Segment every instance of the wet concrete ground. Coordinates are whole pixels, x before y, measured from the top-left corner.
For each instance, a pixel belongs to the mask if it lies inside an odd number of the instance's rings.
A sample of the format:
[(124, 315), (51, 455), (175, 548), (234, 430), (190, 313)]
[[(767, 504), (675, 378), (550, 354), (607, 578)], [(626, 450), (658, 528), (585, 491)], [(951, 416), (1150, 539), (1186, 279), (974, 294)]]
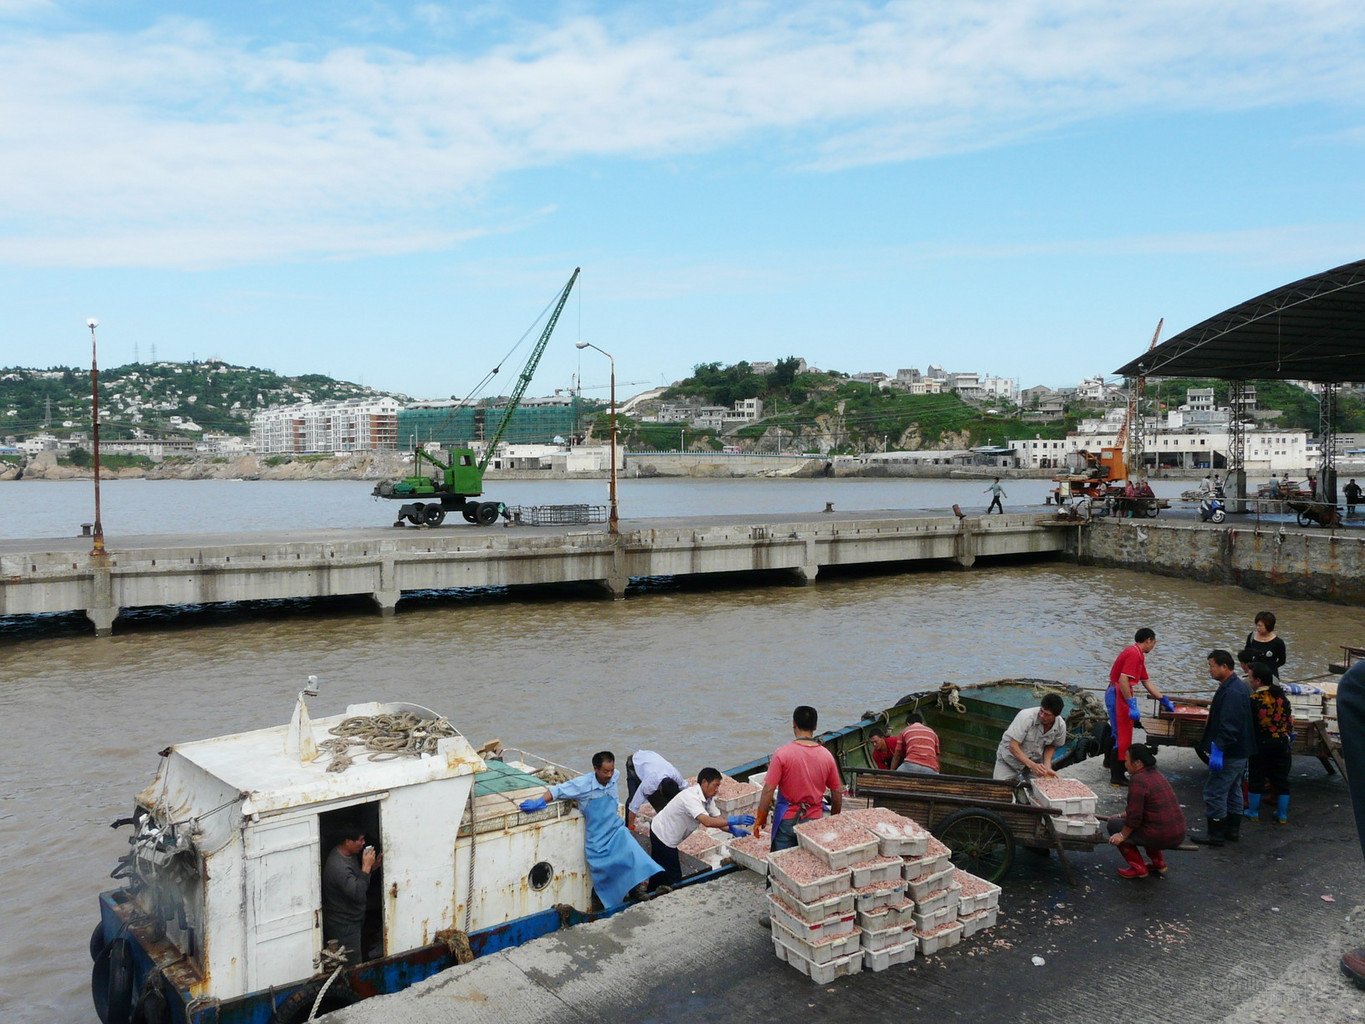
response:
[[(1337, 963), (1343, 950), (1365, 945), (1365, 863), (1352, 823), (1346, 785), (1311, 758), (1295, 759), (1290, 824), (1245, 821), (1239, 845), (1170, 855), (1168, 876), (1128, 882), (1114, 873), (1122, 860), (1108, 845), (1072, 857), (1080, 884), (1068, 886), (1056, 860), (1021, 852), (1003, 887), (1000, 924), (954, 948), (877, 974), (867, 972), (818, 986), (773, 957), (770, 933), (758, 923), (763, 905), (761, 880), (746, 872), (659, 898), (602, 922), (581, 926), (447, 972), (400, 994), (360, 1004), (331, 1018), (348, 1024), (466, 1022), (735, 1022), (926, 1020), (1055, 1024), (1059, 1021), (1190, 1021), (1233, 1024), (1345, 1024), (1365, 1020), (1365, 994), (1344, 980)], [(1202, 827), (1202, 766), (1191, 751), (1162, 749), (1159, 765), (1177, 788), (1192, 826)], [(1101, 795), (1100, 814), (1120, 812), (1123, 792), (1110, 787), (1097, 759), (1066, 773), (1087, 781)]]

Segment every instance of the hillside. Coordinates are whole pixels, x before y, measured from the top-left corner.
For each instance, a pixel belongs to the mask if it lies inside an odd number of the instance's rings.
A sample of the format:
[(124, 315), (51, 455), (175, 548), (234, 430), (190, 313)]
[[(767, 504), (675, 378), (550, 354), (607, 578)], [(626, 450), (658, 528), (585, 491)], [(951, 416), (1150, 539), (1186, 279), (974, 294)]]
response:
[[(191, 420), (203, 429), (246, 436), (255, 411), (270, 405), (384, 396), (391, 394), (317, 374), (289, 377), (255, 367), (242, 367), (213, 360), (187, 363), (134, 363), (99, 371), (101, 426), (104, 438), (130, 437), (135, 427), (152, 436), (182, 432), (170, 427), (171, 416)], [(45, 429), (57, 435), (90, 430), (90, 373), (87, 368), (59, 367), (36, 369), (11, 367), (0, 369), (0, 436), (22, 437)], [(392, 395), (404, 402), (408, 397)]]

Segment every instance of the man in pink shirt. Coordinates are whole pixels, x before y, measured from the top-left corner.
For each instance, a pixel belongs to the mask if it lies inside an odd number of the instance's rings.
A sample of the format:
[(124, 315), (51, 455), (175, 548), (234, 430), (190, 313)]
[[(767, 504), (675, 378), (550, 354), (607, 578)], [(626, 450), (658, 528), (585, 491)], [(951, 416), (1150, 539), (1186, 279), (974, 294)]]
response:
[(794, 740), (778, 749), (771, 758), (752, 834), (760, 836), (776, 797), (777, 801), (771, 847), (775, 851), (797, 846), (794, 829), (797, 824), (822, 817), (824, 795), (827, 789), (831, 796), (831, 814), (840, 814), (842, 807), (842, 785), (835, 758), (813, 737), (819, 721), (816, 708), (802, 705), (794, 709), (792, 723)]
[(907, 773), (939, 774), (940, 741), (934, 730), (925, 724), (920, 714), (912, 711), (907, 717), (907, 723), (900, 735), (900, 749), (891, 765), (892, 769)]

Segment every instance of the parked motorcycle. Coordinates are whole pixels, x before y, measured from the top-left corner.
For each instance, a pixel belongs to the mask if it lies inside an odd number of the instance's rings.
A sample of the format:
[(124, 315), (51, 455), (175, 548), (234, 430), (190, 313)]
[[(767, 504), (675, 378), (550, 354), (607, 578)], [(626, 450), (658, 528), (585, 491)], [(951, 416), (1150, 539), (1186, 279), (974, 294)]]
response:
[(1202, 500), (1199, 507), (1201, 521), (1221, 524), (1226, 518), (1225, 500), (1222, 496), (1209, 495)]

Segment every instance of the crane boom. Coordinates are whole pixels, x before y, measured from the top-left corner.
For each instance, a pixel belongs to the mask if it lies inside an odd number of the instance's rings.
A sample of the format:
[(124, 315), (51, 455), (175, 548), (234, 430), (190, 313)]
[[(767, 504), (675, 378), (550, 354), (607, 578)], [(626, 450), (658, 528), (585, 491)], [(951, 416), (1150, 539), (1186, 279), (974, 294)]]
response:
[(581, 269), (576, 267), (564, 288), (535, 346), (521, 372), (506, 406), (498, 427), (492, 438), (488, 443), (478, 467), (481, 475), (493, 457), (494, 453), (527, 389)]

